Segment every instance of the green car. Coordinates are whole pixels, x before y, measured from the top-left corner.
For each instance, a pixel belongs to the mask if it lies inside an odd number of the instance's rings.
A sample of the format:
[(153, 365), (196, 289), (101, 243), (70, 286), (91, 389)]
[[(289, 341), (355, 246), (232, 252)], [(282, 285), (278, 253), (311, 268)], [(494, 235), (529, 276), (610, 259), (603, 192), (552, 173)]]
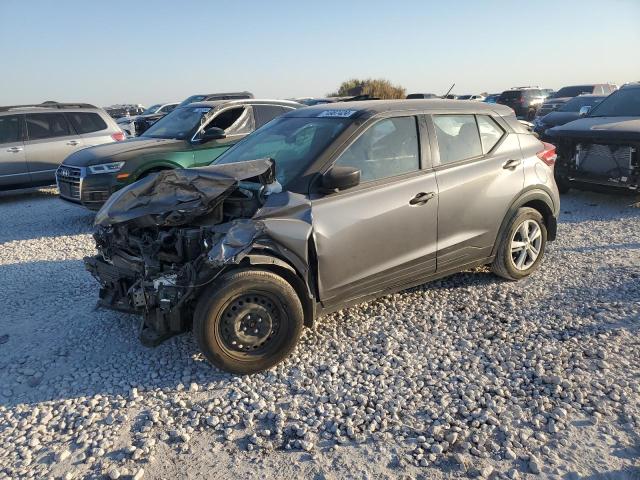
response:
[(95, 146), (76, 151), (65, 159), (56, 172), (56, 180), (61, 198), (97, 211), (113, 192), (153, 172), (169, 169), (195, 167), (209, 165), (227, 149), (258, 128), (284, 113), (304, 106), (295, 102), (271, 100), (244, 99), (201, 102), (193, 103), (177, 108), (154, 124), (141, 136), (125, 141)]

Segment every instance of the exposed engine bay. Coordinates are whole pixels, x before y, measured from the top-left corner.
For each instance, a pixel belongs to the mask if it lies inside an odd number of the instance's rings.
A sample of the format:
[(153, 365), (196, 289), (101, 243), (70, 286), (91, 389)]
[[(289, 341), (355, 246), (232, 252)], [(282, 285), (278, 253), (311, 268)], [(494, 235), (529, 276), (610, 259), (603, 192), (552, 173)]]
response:
[(564, 139), (558, 142), (559, 161), (556, 168), (558, 173), (573, 182), (613, 187), (620, 187), (634, 191), (637, 191), (640, 184), (640, 163), (639, 146), (634, 144), (625, 144), (618, 142), (589, 140), (585, 139)]
[[(141, 180), (114, 194), (97, 214), (95, 237), (98, 255), (85, 258), (86, 267), (101, 285), (99, 305), (141, 315), (140, 338), (145, 345), (154, 346), (173, 335), (189, 329), (198, 293), (209, 284), (229, 265), (239, 263), (250, 250), (261, 247), (255, 243), (258, 238), (272, 244), (267, 227), (269, 213), (300, 202), (292, 193), (283, 192), (275, 177), (275, 166), (272, 160), (266, 159), (205, 168), (164, 171)], [(300, 236), (309, 235), (311, 222), (302, 215)], [(308, 213), (308, 208), (298, 203), (297, 208)]]

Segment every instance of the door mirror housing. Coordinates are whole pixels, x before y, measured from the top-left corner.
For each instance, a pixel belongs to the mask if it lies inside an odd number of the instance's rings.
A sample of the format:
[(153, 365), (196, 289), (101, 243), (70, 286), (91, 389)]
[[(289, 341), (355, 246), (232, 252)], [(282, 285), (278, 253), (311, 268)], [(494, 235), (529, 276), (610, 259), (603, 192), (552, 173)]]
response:
[(220, 128), (216, 127), (211, 127), (203, 131), (200, 136), (200, 142), (205, 143), (214, 140), (223, 139), (227, 137), (224, 130)]
[(590, 106), (584, 106), (580, 108), (579, 112), (579, 116), (582, 117), (588, 115), (592, 107)]
[(322, 187), (325, 191), (330, 192), (345, 190), (359, 185), (361, 178), (361, 171), (353, 167), (345, 166), (334, 166), (322, 176)]

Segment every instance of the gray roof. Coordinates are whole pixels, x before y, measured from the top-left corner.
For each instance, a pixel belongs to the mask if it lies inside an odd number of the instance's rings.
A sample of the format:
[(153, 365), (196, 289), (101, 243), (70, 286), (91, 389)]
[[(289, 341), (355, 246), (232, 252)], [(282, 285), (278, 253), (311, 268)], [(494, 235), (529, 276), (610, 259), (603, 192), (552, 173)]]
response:
[(185, 107), (209, 107), (214, 108), (223, 105), (232, 105), (255, 104), (266, 104), (282, 106), (287, 106), (293, 108), (297, 108), (304, 107), (304, 105), (297, 102), (285, 100), (263, 99), (258, 99), (253, 98), (249, 99), (232, 99), (218, 100), (194, 102), (184, 106)]
[(476, 112), (489, 114), (496, 113), (502, 116), (513, 115), (513, 110), (507, 106), (480, 102), (472, 102), (456, 100), (438, 99), (403, 99), (401, 100), (376, 100), (332, 103), (310, 106), (298, 111), (288, 113), (289, 116), (308, 117), (316, 117), (324, 111), (349, 110), (359, 113), (350, 116), (354, 118), (364, 116), (371, 116), (385, 112), (415, 112), (444, 111), (472, 113)]

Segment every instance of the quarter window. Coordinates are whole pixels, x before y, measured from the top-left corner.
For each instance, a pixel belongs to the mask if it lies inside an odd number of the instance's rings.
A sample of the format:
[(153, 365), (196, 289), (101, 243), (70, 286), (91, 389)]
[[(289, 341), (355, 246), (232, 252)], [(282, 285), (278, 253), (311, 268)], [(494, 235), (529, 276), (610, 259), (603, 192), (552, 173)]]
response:
[(37, 114), (27, 114), (26, 119), (28, 135), (30, 140), (34, 140), (66, 136), (71, 135), (70, 128), (63, 113), (39, 113)]
[(504, 132), (490, 116), (480, 115), (475, 118), (477, 118), (483, 152), (485, 154), (489, 152), (499, 141), (503, 137)]
[(0, 116), (0, 144), (21, 142), (20, 129), (20, 117), (17, 115), (7, 115), (3, 116)]
[(483, 155), (482, 147), (474, 115), (435, 115), (433, 119), (435, 126), (436, 134), (440, 156), (440, 163), (445, 164), (459, 161)]
[(106, 129), (107, 125), (101, 117), (97, 113), (83, 112), (68, 112), (66, 114), (76, 132), (79, 134), (86, 134)]
[(340, 155), (335, 165), (355, 167), (361, 171), (361, 181), (366, 182), (408, 173), (420, 170), (418, 131), (415, 117), (398, 117), (378, 121), (370, 127), (352, 144)]

